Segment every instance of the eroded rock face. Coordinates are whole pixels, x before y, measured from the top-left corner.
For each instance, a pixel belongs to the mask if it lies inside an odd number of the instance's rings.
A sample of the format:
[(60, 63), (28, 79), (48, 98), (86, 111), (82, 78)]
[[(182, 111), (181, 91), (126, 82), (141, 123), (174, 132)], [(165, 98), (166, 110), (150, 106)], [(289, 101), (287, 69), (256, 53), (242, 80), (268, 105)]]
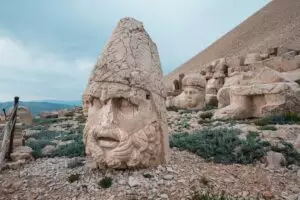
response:
[(162, 81), (162, 74), (159, 57), (156, 46), (146, 32), (142, 23), (132, 18), (124, 18), (119, 21), (95, 66), (90, 76), (89, 82), (85, 94), (89, 95), (88, 105), (84, 105), (88, 108), (88, 116), (84, 132), (84, 139), (86, 154), (94, 160), (99, 168), (134, 168), (149, 167), (166, 163), (168, 158), (168, 141), (166, 115), (164, 85)]
[(167, 106), (170, 107), (174, 107), (182, 109), (200, 109), (204, 107), (205, 103), (205, 90), (206, 82), (205, 78), (200, 75), (195, 74), (191, 74), (185, 76), (182, 82), (183, 88), (183, 92), (179, 95), (173, 98), (169, 98), (167, 101)]
[(300, 88), (298, 84), (291, 81), (278, 72), (266, 67), (265, 67), (254, 72), (253, 72), (252, 76), (238, 76), (229, 81), (222, 90), (218, 92), (219, 102), (223, 105), (219, 105), (219, 109), (214, 116), (215, 119), (222, 118), (240, 119), (252, 117), (261, 117), (269, 115), (285, 113), (286, 112), (300, 112)]

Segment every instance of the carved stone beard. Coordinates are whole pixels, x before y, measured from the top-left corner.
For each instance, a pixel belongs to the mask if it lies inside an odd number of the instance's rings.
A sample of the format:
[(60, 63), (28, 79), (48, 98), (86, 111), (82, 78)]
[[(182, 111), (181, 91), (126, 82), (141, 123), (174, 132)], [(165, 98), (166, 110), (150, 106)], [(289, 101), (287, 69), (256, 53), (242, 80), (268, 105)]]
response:
[[(114, 96), (106, 95), (110, 90), (101, 90), (105, 97), (93, 97), (92, 103), (89, 107), (88, 117), (84, 131), (84, 141), (87, 155), (92, 157), (97, 164), (99, 168), (133, 168), (138, 167), (140, 168), (152, 166), (162, 163), (162, 136), (163, 132), (162, 127), (162, 123), (159, 119), (154, 99), (148, 97), (144, 91), (140, 91), (142, 95), (136, 95), (132, 97), (125, 97), (125, 93), (119, 92), (113, 92)], [(123, 94), (123, 96), (117, 96), (114, 94)], [(126, 94), (131, 94), (127, 92)]]
[(108, 148), (102, 148), (99, 144), (97, 140), (97, 136), (101, 131), (102, 127), (97, 126), (89, 130), (86, 130), (86, 142), (87, 146), (86, 151), (87, 155), (91, 155), (99, 168), (125, 168), (138, 166), (141, 167), (148, 167), (157, 163), (159, 157), (157, 156), (161, 151), (159, 131), (159, 123), (154, 121), (142, 129), (132, 134), (126, 132), (117, 127), (110, 127), (110, 133), (113, 133), (116, 141), (116, 146), (110, 149)]

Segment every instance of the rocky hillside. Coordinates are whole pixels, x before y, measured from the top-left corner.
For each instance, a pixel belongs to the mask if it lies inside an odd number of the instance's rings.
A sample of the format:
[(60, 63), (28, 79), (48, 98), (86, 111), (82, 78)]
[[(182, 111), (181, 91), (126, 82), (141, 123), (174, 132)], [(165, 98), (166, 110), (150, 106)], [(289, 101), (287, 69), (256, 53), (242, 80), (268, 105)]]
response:
[(285, 46), (293, 48), (300, 46), (300, 0), (274, 0), (246, 20), (238, 26), (226, 34), (214, 43), (179, 67), (165, 77), (165, 81), (168, 83), (176, 77), (177, 78), (179, 73), (186, 73), (207, 63), (221, 57), (228, 56), (243, 55), (249, 52), (256, 52), (265, 51), (268, 47)]

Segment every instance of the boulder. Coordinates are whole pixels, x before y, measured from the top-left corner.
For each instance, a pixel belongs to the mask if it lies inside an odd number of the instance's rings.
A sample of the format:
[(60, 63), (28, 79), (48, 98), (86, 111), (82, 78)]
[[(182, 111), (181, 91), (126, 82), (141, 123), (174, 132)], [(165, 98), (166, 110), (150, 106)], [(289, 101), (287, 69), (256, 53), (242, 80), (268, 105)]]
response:
[(248, 65), (261, 61), (262, 59), (259, 53), (251, 53), (247, 54), (245, 58), (244, 65)]
[(285, 165), (286, 161), (284, 155), (280, 153), (271, 151), (269, 151), (266, 156), (267, 168), (270, 169), (278, 169)]

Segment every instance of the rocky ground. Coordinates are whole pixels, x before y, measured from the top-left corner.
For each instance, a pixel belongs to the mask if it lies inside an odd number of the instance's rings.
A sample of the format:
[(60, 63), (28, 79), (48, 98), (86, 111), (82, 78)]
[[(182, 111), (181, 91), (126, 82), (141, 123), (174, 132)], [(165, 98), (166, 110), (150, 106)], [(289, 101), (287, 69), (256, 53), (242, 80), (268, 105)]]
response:
[[(195, 193), (201, 193), (224, 194), (235, 197), (250, 199), (282, 199), (295, 200), (300, 199), (300, 167), (294, 164), (286, 167), (271, 168), (263, 161), (248, 165), (235, 164), (225, 165), (206, 161), (198, 155), (176, 148), (171, 149), (171, 160), (167, 166), (160, 166), (154, 169), (132, 170), (96, 170), (92, 168), (87, 160), (83, 157), (68, 158), (64, 157), (40, 158), (27, 164), (16, 170), (8, 169), (0, 172), (0, 200), (15, 199), (103, 199), (107, 200), (122, 199), (168, 199), (172, 200), (195, 199)], [(258, 132), (261, 138), (275, 144), (279, 141), (284, 140), (294, 144), (300, 134), (300, 125), (276, 125), (266, 128), (271, 130), (260, 130), (262, 126), (257, 126), (251, 121), (227, 121), (227, 122), (203, 120), (204, 116), (199, 112), (188, 113), (170, 111), (168, 120), (171, 133), (180, 132), (190, 132), (205, 128), (214, 129), (222, 127), (239, 129), (243, 132), (238, 137), (243, 138), (248, 131)], [(79, 123), (67, 123), (59, 121), (46, 127), (57, 130), (60, 125), (64, 130), (76, 127)]]

